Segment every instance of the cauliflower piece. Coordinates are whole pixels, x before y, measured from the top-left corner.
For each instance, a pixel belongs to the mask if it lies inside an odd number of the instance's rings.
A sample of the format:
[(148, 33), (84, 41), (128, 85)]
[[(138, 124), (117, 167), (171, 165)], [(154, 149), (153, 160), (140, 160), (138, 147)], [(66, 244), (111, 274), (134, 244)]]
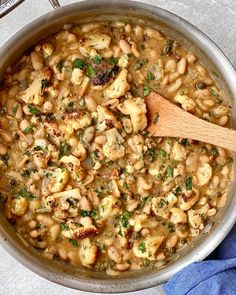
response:
[(178, 93), (174, 98), (174, 101), (180, 104), (181, 104), (182, 108), (187, 111), (193, 111), (196, 107), (196, 103), (190, 98), (186, 95), (182, 95)]
[(179, 197), (179, 207), (183, 210), (185, 211), (190, 209), (199, 199), (199, 191), (197, 189), (193, 188), (192, 190), (183, 190), (183, 191)]
[(131, 120), (133, 128), (133, 130), (135, 133), (146, 128), (147, 124), (147, 120), (146, 115), (145, 115), (147, 111), (146, 109), (146, 105), (143, 99), (138, 97), (139, 98), (130, 98), (124, 101), (122, 105), (121, 103), (118, 108), (119, 108), (120, 111), (126, 115), (130, 115)]
[(149, 260), (155, 260), (156, 257), (155, 256), (156, 252), (160, 246), (164, 238), (164, 236), (149, 236), (144, 239), (145, 240), (140, 240), (135, 242), (133, 247), (133, 251), (136, 256), (140, 258), (145, 258)]
[(210, 180), (212, 176), (212, 166), (211, 168), (210, 164), (206, 163), (202, 163), (198, 169), (197, 172), (197, 177), (200, 185), (202, 186), (207, 184)]
[(72, 150), (72, 154), (74, 155), (81, 161), (85, 160), (85, 159), (87, 155), (87, 151), (85, 147), (82, 143), (78, 143)]
[(81, 241), (81, 246), (79, 251), (79, 255), (82, 263), (84, 266), (87, 266), (94, 263), (96, 259), (97, 253), (97, 246), (92, 244), (90, 238), (87, 238)]
[(88, 34), (87, 34), (81, 38), (79, 44), (79, 48), (81, 52), (85, 57), (89, 57), (94, 50), (99, 50), (108, 49), (110, 44), (111, 38), (109, 35), (100, 33), (90, 33)]
[(130, 225), (134, 227), (134, 231), (138, 232), (139, 231), (143, 228), (143, 223), (144, 225), (147, 220), (148, 220), (148, 216), (145, 214), (140, 214), (136, 215), (129, 220)]
[(97, 124), (96, 126), (98, 131), (103, 131), (110, 128), (114, 126), (116, 128), (120, 128), (121, 126), (120, 122), (118, 122), (116, 118), (112, 112), (106, 107), (98, 106), (97, 109), (98, 116), (97, 117)]
[(97, 228), (92, 224), (92, 221), (90, 217), (84, 217), (79, 220), (79, 225), (74, 223), (70, 223), (69, 225), (69, 229), (62, 232), (62, 235), (67, 238), (80, 239), (84, 239), (89, 237), (93, 237), (97, 235), (99, 233)]
[(116, 99), (121, 97), (125, 95), (126, 93), (130, 88), (130, 86), (128, 82), (127, 83), (128, 70), (126, 69), (122, 69), (115, 79), (104, 91), (104, 95), (109, 99)]
[(51, 77), (51, 72), (50, 70), (46, 68), (41, 71), (38, 72), (31, 84), (28, 88), (19, 94), (19, 98), (25, 102), (25, 103), (30, 104), (38, 105), (42, 105), (44, 101), (44, 97), (42, 95), (42, 91), (43, 89), (42, 84), (42, 80), (46, 80), (49, 81)]
[(103, 151), (104, 155), (112, 161), (116, 161), (118, 159), (122, 158), (125, 154), (125, 147), (122, 145), (124, 141), (123, 137), (120, 134), (116, 128), (112, 128), (112, 129), (106, 131), (107, 141), (104, 145), (103, 147)]
[(121, 68), (127, 68), (129, 66), (129, 62), (128, 55), (126, 54), (122, 54), (120, 58), (119, 57), (118, 66)]
[(183, 145), (182, 145), (177, 142), (175, 142), (172, 149), (171, 154), (171, 158), (172, 158), (177, 161), (181, 161), (185, 159), (188, 152)]
[(190, 210), (187, 212), (188, 216), (188, 220), (190, 225), (194, 228), (199, 228), (202, 222), (201, 215), (197, 212), (194, 210)]
[(27, 211), (29, 206), (29, 202), (26, 198), (22, 197), (18, 198), (17, 198), (12, 201), (11, 208), (11, 212), (15, 215), (19, 216), (23, 216), (26, 212)]
[(71, 81), (72, 84), (77, 85), (81, 85), (81, 84), (83, 80), (83, 70), (82, 70), (78, 68), (74, 68), (72, 72)]
[(187, 216), (183, 210), (179, 208), (178, 208), (175, 207), (170, 209), (171, 214), (171, 218), (170, 219), (173, 224), (178, 224), (187, 223)]
[(92, 121), (92, 118), (90, 114), (86, 112), (80, 112), (73, 111), (75, 112), (67, 113), (63, 116), (63, 119), (67, 126), (73, 130), (83, 129), (86, 128), (91, 125)]
[(80, 160), (76, 157), (74, 155), (71, 155), (67, 156), (63, 156), (60, 160), (60, 162), (66, 164), (66, 166), (70, 172), (72, 177), (76, 180), (78, 180), (80, 181), (86, 176), (85, 171), (81, 166), (80, 164)]
[(108, 195), (110, 196), (107, 196), (103, 199), (102, 200), (99, 206), (99, 213), (102, 219), (106, 219), (117, 214), (119, 212), (120, 208), (120, 203), (117, 198), (112, 195)]
[(48, 187), (51, 193), (61, 192), (62, 191), (68, 181), (69, 177), (69, 174), (67, 170), (65, 169), (57, 168), (52, 172), (52, 176), (49, 178), (49, 182)]
[(43, 44), (42, 47), (44, 58), (46, 58), (52, 55), (52, 54), (54, 50), (54, 49), (53, 45), (47, 42)]

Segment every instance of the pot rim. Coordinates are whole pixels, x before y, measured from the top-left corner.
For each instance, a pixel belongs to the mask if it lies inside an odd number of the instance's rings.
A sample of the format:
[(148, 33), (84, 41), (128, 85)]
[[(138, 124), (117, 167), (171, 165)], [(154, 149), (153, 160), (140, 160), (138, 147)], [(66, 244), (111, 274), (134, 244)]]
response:
[[(150, 274), (144, 277), (118, 279), (110, 278), (105, 280), (101, 279), (92, 279), (74, 277), (68, 274), (47, 270), (43, 264), (38, 263), (36, 259), (31, 260), (29, 255), (25, 255), (23, 250), (15, 246), (11, 237), (0, 225), (0, 236), (3, 240), (4, 248), (17, 260), (22, 264), (35, 273), (55, 283), (79, 290), (90, 292), (110, 293), (127, 292), (139, 290), (159, 285), (166, 281), (182, 268), (193, 262), (200, 261), (210, 254), (220, 243), (226, 236), (233, 226), (236, 220), (234, 213), (236, 209), (236, 198), (232, 198), (230, 203), (223, 217), (220, 226), (220, 231), (215, 230), (209, 235), (189, 254), (180, 258), (174, 263), (155, 273)], [(181, 33), (184, 37), (194, 41), (202, 50), (217, 66), (221, 74), (224, 78), (234, 98), (236, 98), (236, 74), (234, 68), (218, 46), (208, 37), (196, 27), (187, 21), (173, 13), (153, 5), (129, 0), (104, 0), (98, 3), (96, 0), (88, 0), (70, 4), (47, 13), (35, 19), (31, 22), (17, 31), (14, 35), (10, 37), (0, 49), (0, 60), (5, 59), (13, 54), (13, 44), (15, 44), (25, 35), (41, 25), (51, 19), (55, 20), (64, 15), (72, 9), (79, 9), (82, 11), (88, 11), (95, 8), (99, 9), (116, 6), (122, 9), (133, 7), (141, 12), (146, 13), (150, 16), (157, 17), (164, 21), (168, 22), (178, 28), (177, 31)]]

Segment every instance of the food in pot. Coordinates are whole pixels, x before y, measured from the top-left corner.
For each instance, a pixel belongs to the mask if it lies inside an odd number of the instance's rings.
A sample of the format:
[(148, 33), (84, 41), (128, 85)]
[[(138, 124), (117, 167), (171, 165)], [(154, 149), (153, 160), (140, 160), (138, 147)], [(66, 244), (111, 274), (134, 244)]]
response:
[[(153, 90), (161, 94), (187, 111), (210, 122), (230, 128), (230, 109), (223, 93), (195, 55), (176, 41), (168, 38), (156, 29), (130, 21), (120, 22), (112, 20), (70, 26), (38, 43), (17, 62), (7, 69), (2, 80), (0, 95), (1, 100), (0, 119), (1, 210), (26, 242), (45, 257), (104, 271), (109, 275), (117, 275), (124, 271), (164, 265), (177, 251), (190, 243), (205, 227), (226, 201), (229, 186), (233, 178), (232, 159), (230, 152), (222, 148), (188, 139), (166, 138), (154, 138), (146, 131), (147, 117), (145, 97)], [(154, 123), (158, 125), (158, 115)]]

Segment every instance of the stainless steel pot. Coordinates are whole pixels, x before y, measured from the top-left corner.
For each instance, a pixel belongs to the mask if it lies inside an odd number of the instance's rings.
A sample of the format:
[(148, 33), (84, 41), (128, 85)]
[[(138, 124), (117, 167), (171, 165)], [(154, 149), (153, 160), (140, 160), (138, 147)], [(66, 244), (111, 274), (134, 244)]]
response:
[[(63, 24), (85, 19), (100, 19), (108, 15), (112, 15), (117, 18), (129, 17), (138, 19), (157, 27), (175, 38), (179, 39), (202, 59), (207, 68), (211, 70), (216, 69), (220, 75), (216, 82), (224, 89), (228, 96), (234, 112), (236, 104), (236, 74), (234, 68), (216, 45), (205, 35), (195, 27), (181, 18), (171, 13), (157, 7), (132, 1), (105, 0), (101, 1), (90, 0), (69, 5), (55, 10), (36, 19), (21, 29), (4, 44), (0, 51), (0, 77), (8, 66), (20, 57), (24, 51), (44, 36), (61, 28)], [(226, 206), (218, 213), (215, 219), (207, 228), (212, 227), (209, 233), (205, 232), (193, 242), (191, 246), (178, 253), (176, 257), (164, 268), (159, 270), (145, 270), (133, 272), (127, 272), (116, 278), (108, 278), (105, 274), (82, 268), (75, 267), (48, 260), (40, 256), (16, 235), (13, 227), (8, 224), (4, 217), (0, 214), (0, 235), (4, 246), (18, 261), (37, 274), (49, 280), (71, 288), (92, 292), (104, 292), (111, 293), (132, 291), (155, 286), (166, 281), (181, 269), (190, 263), (201, 260), (211, 253), (225, 237), (236, 221), (236, 184), (234, 183), (231, 188)], [(51, 1), (57, 6), (57, 1)]]

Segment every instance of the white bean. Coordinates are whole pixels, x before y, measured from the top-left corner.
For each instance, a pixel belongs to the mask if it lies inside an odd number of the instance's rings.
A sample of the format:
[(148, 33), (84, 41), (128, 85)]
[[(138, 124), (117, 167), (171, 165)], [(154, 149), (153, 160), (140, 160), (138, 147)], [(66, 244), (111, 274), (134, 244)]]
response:
[(219, 125), (224, 126), (227, 124), (229, 119), (227, 115), (223, 115), (219, 120), (219, 122), (218, 120)]
[(185, 58), (183, 56), (178, 63), (178, 71), (180, 75), (181, 73), (181, 75), (185, 73), (187, 67), (187, 63)]
[(182, 84), (182, 79), (180, 78), (178, 79), (174, 82), (174, 83), (169, 86), (168, 91), (170, 93), (172, 93), (178, 90)]
[(121, 49), (125, 54), (129, 54), (133, 52), (132, 51), (131, 48), (129, 44), (126, 40), (122, 39), (119, 41), (119, 45)]
[(7, 153), (7, 148), (4, 144), (0, 143), (0, 155), (6, 155)]
[(93, 98), (89, 96), (90, 97), (86, 97), (85, 100), (85, 102), (86, 106), (90, 112), (96, 112), (97, 108), (97, 103)]
[(121, 261), (121, 255), (117, 249), (117, 248), (113, 246), (108, 249), (108, 254), (109, 258), (116, 262), (116, 263), (120, 263)]
[(31, 60), (33, 68), (37, 71), (42, 70), (43, 66), (43, 60), (42, 56), (41, 56), (36, 52), (35, 51), (31, 53)]
[(95, 129), (94, 126), (89, 126), (91, 127), (86, 128), (83, 135), (83, 140), (89, 142), (91, 142), (93, 138), (95, 133)]

